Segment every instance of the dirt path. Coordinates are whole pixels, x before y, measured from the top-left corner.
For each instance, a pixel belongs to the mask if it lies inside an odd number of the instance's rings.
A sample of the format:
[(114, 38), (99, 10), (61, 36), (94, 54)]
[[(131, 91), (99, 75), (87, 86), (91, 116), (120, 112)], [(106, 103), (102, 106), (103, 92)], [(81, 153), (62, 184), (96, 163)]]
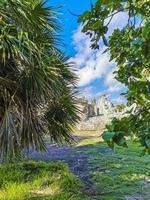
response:
[[(34, 151), (29, 153), (29, 158), (35, 160), (42, 160), (47, 162), (52, 161), (62, 161), (68, 164), (69, 167), (71, 171), (85, 183), (87, 189), (93, 185), (93, 183), (90, 176), (90, 172), (94, 171), (95, 169), (89, 162), (90, 158), (101, 153), (105, 154), (106, 153), (110, 152), (110, 149), (108, 148), (96, 147), (91, 144), (92, 145), (76, 146), (75, 147), (69, 146), (60, 146), (56, 145), (52, 144), (54, 145), (47, 145), (47, 147), (48, 151), (46, 153), (42, 154)], [(90, 136), (86, 137), (79, 137), (77, 138), (81, 141), (84, 141), (85, 139), (89, 139), (97, 136)]]
[[(124, 177), (126, 174), (131, 173), (131, 177), (134, 173), (138, 175), (142, 173), (141, 170), (143, 170), (139, 164), (139, 161), (135, 160), (133, 165), (132, 158), (132, 152), (134, 156), (135, 151), (131, 152), (131, 156), (126, 154), (126, 152), (120, 154), (116, 153), (109, 148), (102, 145), (97, 144), (100, 139), (99, 134), (95, 134), (88, 132), (90, 133), (84, 133), (84, 137), (82, 134), (75, 136), (79, 143), (79, 145), (71, 146), (60, 146), (53, 144), (47, 146), (48, 151), (43, 154), (33, 151), (29, 153), (29, 158), (35, 160), (42, 160), (47, 162), (54, 161), (62, 161), (68, 164), (70, 169), (76, 176), (80, 178), (85, 185), (83, 192), (85, 194), (93, 199), (99, 199), (99, 196), (106, 194), (107, 195), (109, 190), (112, 192), (114, 186), (111, 185), (111, 177), (115, 176), (116, 180), (115, 179), (116, 188), (121, 186), (124, 192), (124, 197), (119, 197), (121, 198), (115, 196), (114, 199), (135, 200), (149, 200), (149, 192), (143, 192), (143, 189), (141, 189), (141, 177), (135, 181), (135, 184), (140, 184), (140, 186), (137, 187), (131, 184), (132, 180), (127, 180), (127, 186), (120, 181), (120, 176)], [(97, 180), (93, 179), (93, 174), (98, 173), (98, 175), (100, 170), (104, 170), (102, 174), (102, 178), (104, 178), (104, 183), (98, 182), (102, 179)], [(97, 183), (101, 183), (100, 189), (97, 189)], [(108, 167), (107, 164), (107, 160), (104, 164), (104, 157), (108, 159)], [(143, 188), (145, 183), (148, 184), (144, 180)], [(145, 161), (144, 160), (142, 166), (144, 166)], [(108, 180), (107, 186), (105, 185), (107, 180)], [(134, 166), (135, 168), (133, 171), (132, 167)], [(101, 155), (105, 153), (105, 156)], [(129, 169), (129, 172), (126, 170)], [(122, 195), (122, 192), (119, 193)], [(113, 193), (111, 194), (117, 195)]]

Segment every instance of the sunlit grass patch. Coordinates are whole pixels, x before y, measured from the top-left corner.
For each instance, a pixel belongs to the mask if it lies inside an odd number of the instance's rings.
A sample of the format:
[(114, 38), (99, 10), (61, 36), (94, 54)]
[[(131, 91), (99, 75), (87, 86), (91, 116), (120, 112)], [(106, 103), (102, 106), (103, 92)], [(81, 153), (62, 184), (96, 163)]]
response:
[(140, 155), (139, 144), (135, 142), (133, 143), (128, 140), (128, 148), (124, 148), (116, 146), (114, 151), (110, 150), (107, 145), (96, 137), (97, 138), (92, 138), (84, 139), (74, 146), (73, 147), (74, 151), (76, 149), (79, 154), (73, 154), (75, 157), (81, 154), (87, 158), (87, 172), (89, 175), (93, 184), (90, 185), (88, 189), (86, 189), (86, 183), (84, 184), (70, 172), (67, 166), (61, 162), (53, 162), (49, 163), (28, 161), (23, 163), (6, 165), (7, 166), (0, 166), (0, 200), (125, 200), (129, 196), (137, 196), (141, 195), (144, 200), (150, 200), (150, 187), (149, 183), (150, 177), (150, 156), (146, 155), (142, 157)]
[(5, 185), (5, 188), (2, 188), (0, 191), (0, 200), (13, 200), (17, 199), (17, 200), (21, 199), (26, 198), (27, 194), (29, 195), (30, 185), (22, 183), (9, 183)]
[[(140, 155), (139, 145), (137, 143), (133, 143), (129, 141), (128, 144), (128, 149), (120, 147), (116, 147), (114, 151), (103, 154), (99, 152), (89, 159), (90, 165), (96, 166), (94, 173), (92, 170), (91, 173), (92, 177), (95, 184), (96, 190), (100, 192), (99, 198), (97, 195), (97, 199), (106, 200), (125, 200), (126, 196), (131, 195), (136, 196), (140, 194), (146, 200), (150, 199), (150, 186), (142, 184), (144, 180), (150, 180), (150, 156), (147, 155), (142, 157)], [(108, 148), (106, 144), (102, 142), (94, 144), (96, 149), (101, 148)], [(94, 146), (93, 144), (92, 142), (92, 146)]]
[(0, 165), (0, 200), (20, 200), (37, 199), (39, 198), (43, 200), (48, 199), (63, 199), (66, 194), (68, 199), (73, 197), (71, 196), (76, 196), (80, 195), (80, 190), (83, 186), (79, 179), (78, 179), (70, 172), (68, 168), (64, 163), (60, 162), (53, 162), (49, 163), (28, 161), (23, 163), (15, 164), (4, 165)]

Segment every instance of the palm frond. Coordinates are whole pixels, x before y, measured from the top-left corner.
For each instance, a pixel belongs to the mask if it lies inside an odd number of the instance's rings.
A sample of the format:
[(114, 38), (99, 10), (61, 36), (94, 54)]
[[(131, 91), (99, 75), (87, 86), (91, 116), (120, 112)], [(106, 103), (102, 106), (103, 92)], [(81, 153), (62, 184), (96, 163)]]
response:
[(0, 3), (0, 156), (4, 158), (12, 157), (24, 149), (33, 148), (39, 150), (45, 150), (45, 146), (43, 139), (46, 134), (50, 135), (52, 140), (56, 142), (70, 142), (72, 139), (71, 133), (72, 127), (78, 120), (78, 109), (76, 105), (76, 84), (77, 78), (68, 62), (68, 58), (64, 54), (58, 47), (61, 40), (59, 36), (61, 28), (58, 21), (57, 14), (54, 7), (46, 7), (45, 1), (41, 0), (36, 0), (32, 1), (28, 0), (2, 0)]
[(64, 141), (68, 143), (69, 143), (74, 140), (71, 134), (73, 126), (77, 123), (79, 119), (79, 114), (78, 116), (79, 110), (79, 109), (77, 105), (76, 96), (76, 92), (72, 92), (72, 89), (68, 87), (62, 85), (61, 90), (59, 93), (60, 96), (56, 96), (54, 97), (56, 98), (51, 100), (53, 101), (49, 102), (45, 115), (46, 123), (48, 129), (48, 133), (50, 136), (51, 140), (56, 142), (59, 143), (63, 143)]

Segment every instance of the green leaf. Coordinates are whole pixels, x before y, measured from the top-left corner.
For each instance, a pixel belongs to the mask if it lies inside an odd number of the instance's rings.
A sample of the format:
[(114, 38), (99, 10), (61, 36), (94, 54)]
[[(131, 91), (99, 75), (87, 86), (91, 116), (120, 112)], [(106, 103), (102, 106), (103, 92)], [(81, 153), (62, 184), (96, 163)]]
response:
[(107, 142), (110, 142), (113, 138), (115, 136), (115, 132), (111, 132), (105, 131), (102, 135), (103, 140)]
[(91, 12), (89, 11), (85, 11), (87, 12), (83, 12), (85, 13), (83, 14), (78, 18), (78, 22), (81, 22), (79, 23), (84, 22), (87, 20), (91, 17)]
[(146, 144), (149, 149), (150, 147), (150, 138), (147, 138), (145, 141)]
[(116, 140), (114, 140), (117, 145), (120, 146), (127, 147), (127, 145), (126, 141), (124, 137), (117, 137)]
[[(108, 144), (110, 146), (114, 145), (113, 141), (120, 146), (127, 146), (124, 136), (130, 136), (135, 135), (144, 147), (148, 150), (150, 146), (149, 136), (150, 126), (150, 82), (149, 80), (150, 74), (150, 17), (149, 0), (130, 1), (130, 0), (125, 1), (123, 0), (96, 0), (95, 5), (93, 5), (91, 9), (90, 14), (85, 15), (84, 19), (86, 22), (83, 26), (84, 33), (92, 32), (91, 41), (91, 47), (94, 49), (99, 48), (101, 41), (107, 46), (110, 54), (110, 61), (112, 60), (116, 63), (117, 69), (115, 73), (115, 79), (121, 83), (126, 87), (126, 93), (123, 93), (127, 101), (130, 108), (126, 114), (127, 117), (123, 119), (113, 120), (110, 124), (106, 126), (107, 132), (103, 134), (104, 139)], [(119, 25), (113, 31), (109, 30), (111, 24), (113, 20), (119, 12), (124, 12), (130, 15), (125, 16), (124, 20), (126, 23), (122, 29)], [(106, 33), (110, 31), (110, 35), (108, 40)], [(114, 137), (113, 132), (116, 132)], [(108, 46), (107, 44), (107, 39), (108, 41)]]
[(62, 41), (60, 37), (60, 26), (55, 7), (47, 7), (46, 0), (3, 0), (4, 3), (0, 3), (0, 25), (1, 29), (0, 38), (0, 58), (1, 62), (0, 67), (0, 160), (14, 157), (23, 151), (23, 149), (28, 149), (32, 148), (40, 151), (46, 148), (43, 138), (47, 135), (50, 136), (52, 140), (58, 143), (68, 142), (68, 143), (72, 142), (72, 127), (77, 123), (79, 118), (78, 115), (79, 110), (76, 104), (76, 98), (77, 94), (76, 85), (77, 78), (71, 67), (68, 63), (68, 58), (61, 50)]

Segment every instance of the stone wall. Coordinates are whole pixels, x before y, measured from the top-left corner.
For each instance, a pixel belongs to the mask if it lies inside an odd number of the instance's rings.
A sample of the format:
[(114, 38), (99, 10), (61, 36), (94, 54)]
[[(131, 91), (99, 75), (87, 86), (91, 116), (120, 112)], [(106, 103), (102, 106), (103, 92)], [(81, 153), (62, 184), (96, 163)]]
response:
[(81, 109), (81, 121), (77, 124), (77, 128), (80, 130), (97, 130), (105, 128), (106, 124), (110, 123), (111, 121), (114, 117), (119, 118), (126, 115), (126, 111), (128, 111), (132, 108), (128, 107), (124, 107), (126, 108), (120, 112), (118, 111), (116, 106), (114, 106), (112, 102), (108, 99), (106, 95), (103, 95), (98, 98), (100, 99), (91, 102), (84, 98), (80, 98), (79, 101), (79, 106)]

